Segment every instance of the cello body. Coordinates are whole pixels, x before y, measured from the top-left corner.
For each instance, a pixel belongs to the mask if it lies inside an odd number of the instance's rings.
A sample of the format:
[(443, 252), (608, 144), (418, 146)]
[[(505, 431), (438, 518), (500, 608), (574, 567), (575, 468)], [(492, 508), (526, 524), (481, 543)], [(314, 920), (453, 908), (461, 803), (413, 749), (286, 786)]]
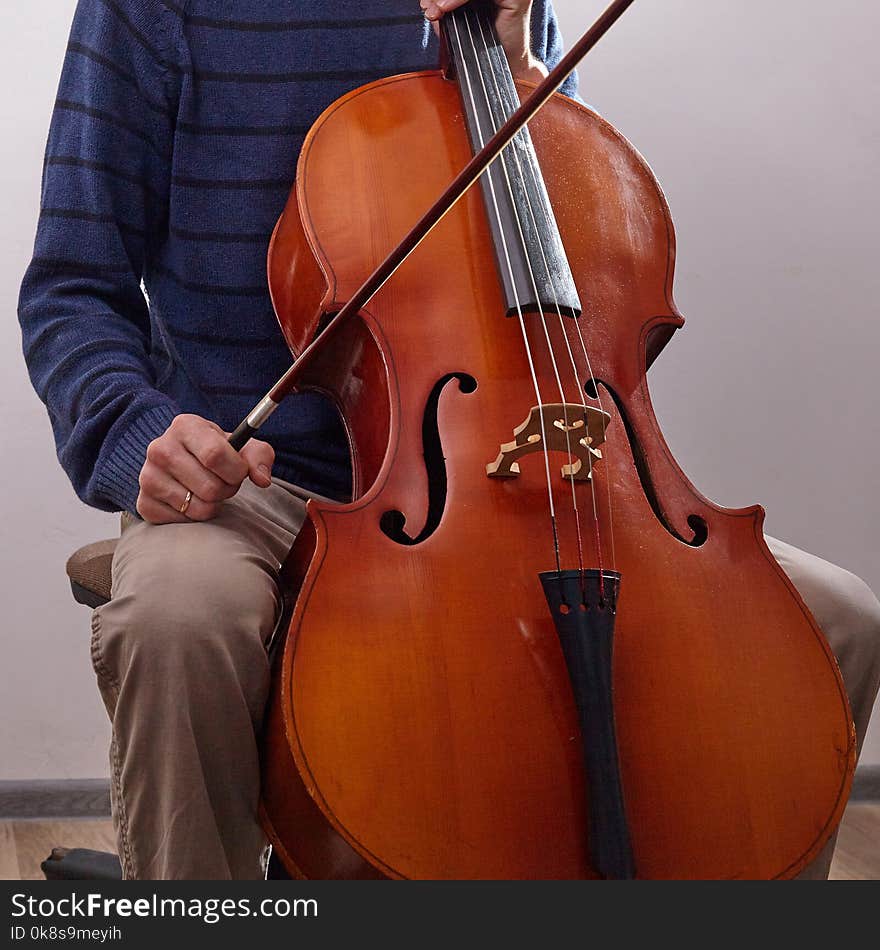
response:
[[(597, 878), (589, 848), (589, 796), (569, 675), (537, 575), (553, 566), (544, 463), (538, 454), (523, 457), (514, 478), (489, 478), (486, 469), (536, 403), (519, 323), (505, 315), (485, 203), (472, 188), (358, 316), (338, 332), (299, 383), (333, 399), (349, 432), (354, 476), (353, 501), (337, 505), (314, 500), (281, 575), (287, 604), (264, 729), (261, 820), (288, 874), (306, 878), (513, 879)], [(550, 342), (562, 350), (576, 341), (577, 323), (588, 344), (591, 373), (579, 363), (580, 382), (611, 416), (590, 481), (571, 482), (580, 512), (597, 511), (599, 542), (561, 514), (556, 519), (565, 568), (580, 543), (590, 566), (604, 561), (622, 574), (614, 637), (613, 692), (620, 775), (637, 878), (785, 878), (795, 876), (824, 847), (842, 817), (854, 770), (856, 736), (838, 667), (818, 626), (763, 541), (761, 508), (723, 509), (700, 494), (676, 464), (652, 411), (645, 372), (683, 320), (673, 302), (674, 231), (667, 203), (648, 165), (607, 120), (557, 94), (529, 126), (584, 312), (580, 317), (547, 320)], [(439, 71), (394, 77), (361, 87), (332, 105), (314, 125), (301, 153), (295, 187), (272, 237), (268, 278), (276, 313), (292, 353), (300, 353), (471, 156), (458, 88)], [(535, 372), (541, 389), (553, 395), (557, 383), (546, 352), (535, 350)], [(552, 455), (560, 508), (569, 489)]]

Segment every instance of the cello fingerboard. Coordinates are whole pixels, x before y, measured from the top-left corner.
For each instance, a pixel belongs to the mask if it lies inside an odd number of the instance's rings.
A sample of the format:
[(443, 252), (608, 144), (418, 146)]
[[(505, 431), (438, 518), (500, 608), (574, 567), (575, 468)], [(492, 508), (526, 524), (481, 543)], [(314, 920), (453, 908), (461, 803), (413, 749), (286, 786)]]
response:
[[(540, 312), (579, 316), (581, 305), (529, 131), (524, 127), (480, 179), (494, 245), (496, 261), (505, 296), (508, 316)], [(444, 17), (442, 23), (450, 62), (458, 82), (472, 148), (478, 151), (521, 103), (506, 56), (498, 39), (491, 14), (481, 0), (474, 0)]]

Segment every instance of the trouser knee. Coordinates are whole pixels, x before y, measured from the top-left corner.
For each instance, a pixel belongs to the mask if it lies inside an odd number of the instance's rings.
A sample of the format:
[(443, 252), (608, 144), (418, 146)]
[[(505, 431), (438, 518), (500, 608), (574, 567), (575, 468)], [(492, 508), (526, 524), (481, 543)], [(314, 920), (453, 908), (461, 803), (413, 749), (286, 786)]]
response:
[(255, 723), (261, 716), (268, 685), (268, 663), (264, 645), (273, 629), (278, 608), (278, 596), (271, 579), (256, 571), (220, 570), (210, 565), (175, 565), (173, 557), (158, 567), (142, 571), (134, 584), (129, 577), (123, 590), (93, 614), (92, 657), (111, 717), (120, 693), (126, 686), (167, 691), (181, 700), (195, 692), (203, 696), (207, 683), (220, 692), (230, 689), (243, 692)]

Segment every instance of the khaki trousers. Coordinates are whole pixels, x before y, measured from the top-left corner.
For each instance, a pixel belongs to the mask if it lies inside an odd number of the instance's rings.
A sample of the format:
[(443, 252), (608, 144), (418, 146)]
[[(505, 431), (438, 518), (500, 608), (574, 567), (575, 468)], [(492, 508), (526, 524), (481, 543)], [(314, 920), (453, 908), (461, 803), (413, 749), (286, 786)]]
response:
[[(212, 522), (156, 526), (128, 518), (113, 560), (112, 600), (93, 613), (91, 651), (99, 687), (112, 723), (111, 797), (120, 858), (125, 879), (261, 879), (266, 841), (256, 818), (259, 790), (257, 739), (270, 682), (266, 646), (281, 607), (276, 574), (304, 519), (305, 502), (294, 487), (279, 481), (262, 490), (247, 481)], [(880, 604), (865, 584), (851, 573), (770, 537), (767, 542), (819, 623), (838, 659), (851, 702), (860, 749), (880, 681)], [(833, 850), (833, 841), (801, 877), (827, 878)]]

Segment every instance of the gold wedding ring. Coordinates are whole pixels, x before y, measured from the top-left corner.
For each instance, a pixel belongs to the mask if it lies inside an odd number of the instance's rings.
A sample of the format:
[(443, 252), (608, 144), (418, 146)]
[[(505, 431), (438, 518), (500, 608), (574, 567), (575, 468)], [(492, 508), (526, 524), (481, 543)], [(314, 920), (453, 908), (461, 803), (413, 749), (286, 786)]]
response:
[(185, 497), (184, 501), (178, 509), (179, 513), (185, 514), (189, 506), (193, 496), (193, 492), (190, 490), (188, 490)]

